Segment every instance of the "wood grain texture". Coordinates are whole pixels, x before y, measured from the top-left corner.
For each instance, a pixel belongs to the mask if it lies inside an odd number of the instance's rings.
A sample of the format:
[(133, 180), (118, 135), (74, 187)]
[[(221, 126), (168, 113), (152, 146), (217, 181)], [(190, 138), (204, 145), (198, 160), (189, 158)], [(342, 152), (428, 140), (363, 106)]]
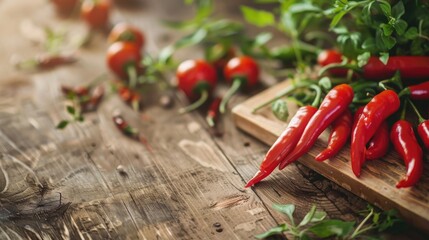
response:
[[(325, 132), (318, 140), (311, 150), (307, 154), (300, 158), (299, 162), (314, 170), (348, 190), (376, 205), (384, 209), (398, 209), (402, 216), (414, 225), (429, 232), (429, 185), (427, 184), (429, 180), (429, 170), (426, 164), (424, 173), (419, 183), (415, 187), (407, 189), (396, 189), (395, 184), (406, 172), (405, 166), (399, 156), (393, 151), (383, 158), (376, 161), (369, 161), (365, 163), (362, 174), (360, 178), (356, 178), (351, 170), (349, 156), (350, 150), (349, 145), (345, 146), (337, 156), (324, 162), (318, 162), (313, 159), (318, 153), (326, 147), (327, 141), (327, 133)], [(289, 85), (289, 81), (285, 81), (249, 99), (233, 109), (234, 122), (239, 127), (267, 144), (272, 144), (286, 127), (286, 123), (280, 122), (266, 109), (262, 109), (254, 115), (251, 111), (259, 104), (268, 100), (275, 96)], [(293, 116), (293, 110), (291, 116)]]

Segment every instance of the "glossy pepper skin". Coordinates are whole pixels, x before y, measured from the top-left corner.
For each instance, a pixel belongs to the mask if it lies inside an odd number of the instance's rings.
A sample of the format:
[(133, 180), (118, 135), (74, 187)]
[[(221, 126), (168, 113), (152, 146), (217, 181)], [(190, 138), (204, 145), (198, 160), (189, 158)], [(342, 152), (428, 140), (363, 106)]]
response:
[(391, 115), (399, 109), (400, 105), (400, 100), (396, 92), (389, 90), (384, 90), (384, 91), (376, 95), (364, 108), (363, 112), (359, 118), (352, 133), (351, 148), (351, 161), (353, 173), (358, 177), (360, 175), (361, 167), (365, 160), (366, 145), (373, 136), (382, 123), (384, 121)]
[(178, 86), (185, 94), (189, 99), (193, 100), (198, 99), (203, 91), (208, 91), (210, 94), (216, 86), (217, 82), (217, 75), (216, 71), (212, 65), (203, 60), (187, 60), (181, 63), (178, 67), (176, 72), (176, 76), (178, 81)]
[(429, 57), (425, 56), (391, 56), (388, 61), (386, 65), (380, 61), (379, 57), (370, 57), (369, 61), (363, 68), (363, 78), (371, 80), (379, 80), (386, 79), (390, 78), (394, 76), (395, 72), (399, 70), (401, 74), (401, 78), (406, 79), (420, 79), (429, 78)]
[(352, 102), (354, 95), (353, 89), (347, 84), (343, 84), (336, 86), (328, 92), (317, 111), (310, 120), (305, 129), (299, 141), (296, 146), (291, 152), (280, 164), (279, 169), (283, 169), (285, 167), (289, 164), (295, 161), (300, 157), (306, 153), (314, 144), (321, 133), (334, 121), (346, 111), (350, 103)]
[(347, 142), (349, 138), (351, 132), (353, 121), (352, 116), (349, 110), (346, 110), (341, 116), (332, 123), (332, 128), (330, 136), (328, 142), (328, 147), (319, 154), (314, 158), (318, 161), (323, 161), (327, 159), (331, 158), (337, 154)]
[(427, 81), (422, 83), (410, 86), (409, 86), (400, 92), (401, 96), (403, 94), (408, 95), (411, 100), (429, 100), (429, 81)]
[(390, 134), (390, 138), (393, 144), (395, 149), (399, 154), (404, 161), (406, 166), (407, 170), (406, 176), (401, 179), (397, 184), (396, 187), (399, 188), (411, 187), (417, 183), (421, 176), (423, 171), (423, 153), (421, 148), (419, 145), (415, 136), (412, 124), (407, 121), (403, 120), (398, 120), (392, 127)]
[(390, 142), (389, 133), (389, 127), (386, 121), (384, 121), (375, 133), (367, 145), (367, 149), (365, 153), (365, 159), (370, 160), (378, 159), (382, 157), (387, 154), (389, 147)]
[(287, 154), (295, 147), (298, 142), (300, 137), (312, 116), (317, 112), (317, 108), (310, 106), (306, 106), (299, 108), (294, 117), (290, 121), (287, 127), (272, 146), (267, 153), (260, 166), (260, 169), (251, 180), (249, 180), (245, 187), (249, 187), (259, 182), (269, 175), (280, 163)]
[(426, 120), (424, 121), (418, 125), (417, 130), (418, 134), (423, 142), (424, 146), (425, 146), (426, 150), (429, 150), (429, 120)]

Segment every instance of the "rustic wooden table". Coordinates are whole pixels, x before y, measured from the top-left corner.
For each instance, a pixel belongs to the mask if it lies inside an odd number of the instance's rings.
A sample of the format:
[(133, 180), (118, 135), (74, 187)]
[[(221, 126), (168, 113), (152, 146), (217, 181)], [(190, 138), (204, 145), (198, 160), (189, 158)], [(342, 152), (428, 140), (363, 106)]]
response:
[[(0, 5), (0, 71), (0, 239), (217, 239), (248, 239), (287, 220), (284, 216), (272, 210), (271, 205), (291, 203), (297, 206), (296, 218), (302, 218), (314, 203), (328, 213), (329, 217), (357, 221), (359, 210), (365, 209), (367, 203), (311, 170), (299, 164), (295, 164), (281, 172), (277, 172), (255, 188), (243, 189), (244, 184), (255, 172), (269, 147), (236, 129), (229, 115), (222, 118), (223, 137), (214, 137), (210, 132), (201, 113), (178, 115), (176, 109), (186, 103), (178, 96), (174, 109), (165, 110), (156, 104), (150, 104), (138, 115), (113, 95), (106, 97), (97, 112), (86, 115), (85, 122), (71, 125), (62, 131), (54, 129), (57, 122), (67, 117), (64, 100), (59, 90), (61, 84), (76, 85), (85, 83), (106, 71), (104, 57), (107, 44), (103, 33), (95, 32), (89, 46), (79, 51), (79, 61), (75, 64), (43, 72), (28, 73), (15, 70), (11, 64), (11, 58), (35, 56), (42, 49), (28, 38), (37, 38), (37, 33), (28, 32), (28, 25), (60, 27), (72, 32), (81, 30), (84, 24), (77, 18), (60, 20), (47, 0), (1, 0)], [(178, 33), (163, 26), (159, 20), (189, 18), (191, 11), (183, 6), (181, 0), (137, 0), (115, 5), (112, 22), (126, 20), (146, 31), (148, 52), (155, 52), (178, 37)], [(117, 131), (111, 120), (112, 112), (119, 108), (126, 118), (145, 133), (153, 149), (149, 151), (142, 145), (127, 138)], [(218, 1), (218, 13), (225, 16), (236, 17), (240, 14), (237, 1)], [(185, 51), (178, 54), (178, 59), (201, 56), (197, 51)], [(235, 98), (231, 105), (241, 102), (250, 95), (242, 95)]]

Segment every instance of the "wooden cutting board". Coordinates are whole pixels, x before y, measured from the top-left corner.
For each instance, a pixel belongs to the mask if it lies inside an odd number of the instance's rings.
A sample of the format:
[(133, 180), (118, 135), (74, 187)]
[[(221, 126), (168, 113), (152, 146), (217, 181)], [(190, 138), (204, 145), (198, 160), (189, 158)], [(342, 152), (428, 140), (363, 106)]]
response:
[[(317, 162), (313, 158), (326, 147), (329, 132), (325, 130), (311, 150), (304, 156), (299, 159), (301, 163), (314, 170), (348, 190), (377, 206), (386, 210), (393, 209), (397, 209), (403, 218), (415, 226), (429, 232), (429, 163), (425, 160), (425, 165), (424, 174), (419, 182), (415, 187), (407, 189), (397, 189), (395, 186), (397, 182), (406, 173), (406, 169), (401, 159), (391, 146), (391, 152), (383, 158), (378, 160), (368, 161), (364, 164), (360, 178), (355, 177), (351, 169), (350, 162), (350, 147), (348, 143), (337, 156), (324, 162)], [(287, 124), (276, 119), (271, 112), (270, 107), (266, 107), (253, 114), (252, 111), (257, 105), (271, 99), (288, 86), (289, 81), (285, 81), (274, 86), (238, 105), (232, 110), (235, 124), (241, 129), (247, 132), (267, 144), (272, 145), (287, 125)], [(294, 104), (289, 103), (290, 119), (293, 115), (297, 108)], [(429, 159), (426, 153), (426, 160)]]

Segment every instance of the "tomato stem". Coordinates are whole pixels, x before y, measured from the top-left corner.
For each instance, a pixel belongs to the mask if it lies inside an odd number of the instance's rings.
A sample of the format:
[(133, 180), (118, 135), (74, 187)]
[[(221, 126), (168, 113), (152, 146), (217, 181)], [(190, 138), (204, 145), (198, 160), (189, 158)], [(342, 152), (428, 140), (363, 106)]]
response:
[(126, 71), (129, 78), (129, 86), (132, 90), (133, 89), (136, 87), (138, 78), (137, 75), (137, 71), (135, 66), (133, 65), (135, 64), (128, 64), (126, 67)]
[(198, 108), (206, 102), (208, 98), (209, 94), (208, 90), (207, 89), (203, 89), (205, 90), (202, 90), (200, 98), (198, 100), (191, 104), (178, 110), (179, 114), (183, 114), (194, 110)]
[(240, 89), (243, 84), (245, 80), (246, 79), (240, 78), (235, 78), (233, 81), (232, 85), (225, 94), (220, 104), (219, 110), (222, 114), (225, 112), (226, 108), (226, 106), (233, 95)]

